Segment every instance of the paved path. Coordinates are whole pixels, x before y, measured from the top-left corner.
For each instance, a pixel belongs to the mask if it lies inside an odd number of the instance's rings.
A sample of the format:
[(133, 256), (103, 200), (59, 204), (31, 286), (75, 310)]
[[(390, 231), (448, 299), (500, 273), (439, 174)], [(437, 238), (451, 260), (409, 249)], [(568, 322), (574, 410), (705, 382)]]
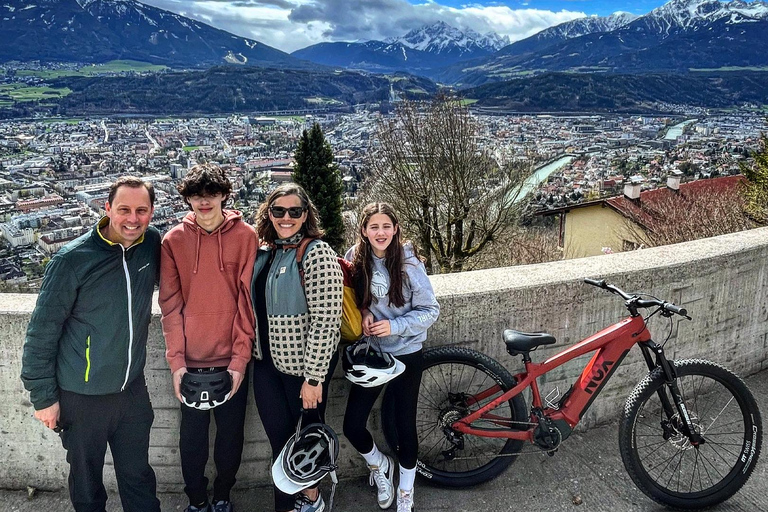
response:
[[(571, 435), (554, 457), (537, 454), (522, 457), (497, 479), (471, 489), (451, 490), (419, 485), (416, 491), (416, 506), (420, 512), (444, 511), (469, 512), (532, 510), (586, 512), (660, 511), (668, 509), (655, 504), (638, 491), (624, 470), (617, 447), (617, 425), (612, 424)], [(764, 441), (764, 453), (747, 485), (729, 501), (709, 510), (720, 511), (768, 511), (768, 441)], [(66, 492), (40, 493), (28, 500), (26, 491), (0, 491), (0, 502), (4, 511), (32, 512), (72, 512)], [(379, 510), (372, 490), (367, 487), (367, 478), (342, 480), (337, 490), (334, 510), (341, 512), (374, 512)], [(234, 492), (233, 499), (239, 512), (270, 511), (272, 502), (271, 489), (265, 487)], [(760, 405), (764, 418), (768, 417), (768, 370), (745, 379)], [(183, 511), (187, 498), (180, 493), (161, 494), (162, 511)], [(108, 511), (121, 511), (117, 496), (111, 494)]]

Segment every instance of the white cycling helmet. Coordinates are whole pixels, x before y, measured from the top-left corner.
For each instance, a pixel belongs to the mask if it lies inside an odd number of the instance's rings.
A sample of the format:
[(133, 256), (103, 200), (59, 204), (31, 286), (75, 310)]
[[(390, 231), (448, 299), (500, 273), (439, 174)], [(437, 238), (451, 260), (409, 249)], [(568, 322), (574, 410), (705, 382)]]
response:
[(228, 371), (196, 371), (192, 370), (182, 375), (180, 390), (183, 403), (187, 406), (200, 410), (208, 410), (224, 403), (230, 396), (232, 389), (232, 381), (231, 376)]
[(342, 360), (342, 365), (346, 378), (355, 384), (365, 387), (374, 387), (383, 385), (404, 372), (406, 366), (391, 354), (381, 351), (377, 343), (372, 343), (370, 338), (365, 338), (345, 348)]
[(301, 419), (299, 419), (296, 432), (288, 441), (272, 465), (272, 474), (274, 485), (284, 493), (293, 495), (305, 489), (313, 487), (329, 473), (333, 482), (333, 487), (330, 500), (330, 506), (332, 509), (333, 495), (335, 486), (338, 481), (336, 473), (337, 466), (336, 462), (339, 451), (338, 439), (334, 431), (327, 425), (323, 423), (312, 423), (301, 429)]

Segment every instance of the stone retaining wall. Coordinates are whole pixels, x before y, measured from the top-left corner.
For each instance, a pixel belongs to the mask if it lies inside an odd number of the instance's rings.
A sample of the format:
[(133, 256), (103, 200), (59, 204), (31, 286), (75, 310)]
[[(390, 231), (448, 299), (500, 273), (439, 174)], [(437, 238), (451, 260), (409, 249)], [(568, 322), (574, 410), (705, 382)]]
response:
[[(626, 315), (621, 299), (580, 282), (584, 277), (602, 277), (628, 291), (643, 291), (687, 307), (693, 321), (674, 319), (666, 348), (669, 358), (701, 357), (720, 362), (743, 376), (765, 369), (768, 362), (768, 227), (745, 232), (658, 248), (543, 264), (435, 276), (431, 278), (441, 305), (441, 317), (432, 329), (426, 346), (453, 344), (474, 348), (495, 358), (514, 372), (521, 367), (520, 359), (507, 355), (500, 335), (504, 328), (551, 332), (559, 342), (534, 353), (534, 361), (540, 361)], [(0, 438), (5, 461), (0, 467), (0, 488), (22, 488), (29, 485), (44, 489), (65, 488), (68, 469), (58, 437), (32, 418), (33, 409), (19, 379), (22, 346), (35, 295), (0, 294)], [(179, 405), (172, 393), (159, 319), (156, 314), (150, 328), (146, 375), (156, 415), (151, 438), (150, 458), (162, 490), (182, 490), (178, 450)], [(638, 351), (633, 350), (582, 420), (581, 429), (615, 418), (626, 396), (647, 371)], [(245, 451), (238, 484), (246, 486), (269, 482), (270, 448), (250, 398)], [(565, 392), (586, 363), (586, 355), (547, 375), (540, 383), (543, 395), (554, 389)], [(331, 384), (327, 421), (340, 433), (349, 383), (337, 374)], [(342, 437), (341, 476), (365, 473), (361, 459)], [(668, 322), (654, 319), (650, 329), (659, 343), (669, 331)], [(115, 488), (114, 473), (108, 466), (106, 477), (109, 486)], [(380, 422), (377, 410), (372, 416), (371, 427), (377, 430)]]

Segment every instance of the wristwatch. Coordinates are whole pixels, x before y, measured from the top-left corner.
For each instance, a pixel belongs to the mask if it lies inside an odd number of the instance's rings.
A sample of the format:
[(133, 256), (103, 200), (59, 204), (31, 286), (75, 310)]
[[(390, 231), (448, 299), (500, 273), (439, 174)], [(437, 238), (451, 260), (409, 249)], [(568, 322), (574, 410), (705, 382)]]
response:
[(316, 379), (310, 378), (311, 379), (307, 379), (306, 381), (309, 385), (314, 387), (319, 385), (320, 382)]

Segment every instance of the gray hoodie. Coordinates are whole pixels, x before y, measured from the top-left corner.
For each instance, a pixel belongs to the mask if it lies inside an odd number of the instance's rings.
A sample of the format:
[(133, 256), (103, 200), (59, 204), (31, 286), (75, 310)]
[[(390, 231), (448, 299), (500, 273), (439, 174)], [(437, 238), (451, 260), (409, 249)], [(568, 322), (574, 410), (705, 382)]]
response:
[[(382, 350), (396, 356), (413, 353), (421, 349), (427, 334), (427, 329), (438, 319), (439, 307), (423, 263), (415, 256), (412, 245), (403, 245), (404, 257), (404, 266), (403, 295), (406, 303), (399, 308), (389, 304), (388, 293), (390, 282), (389, 275), (385, 266), (385, 259), (373, 256), (373, 273), (371, 283), (371, 294), (378, 299), (370, 304), (369, 310), (374, 316), (375, 321), (390, 319), (391, 335), (380, 339)], [(345, 260), (352, 261), (357, 246), (352, 246), (345, 255)]]

